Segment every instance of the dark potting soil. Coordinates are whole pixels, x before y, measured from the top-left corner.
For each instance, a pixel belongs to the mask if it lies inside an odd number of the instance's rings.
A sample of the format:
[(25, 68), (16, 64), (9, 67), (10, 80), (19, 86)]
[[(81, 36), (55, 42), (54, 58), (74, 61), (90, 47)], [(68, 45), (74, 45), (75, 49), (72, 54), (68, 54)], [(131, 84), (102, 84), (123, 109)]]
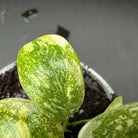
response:
[[(70, 116), (70, 120), (69, 121), (70, 123), (73, 122), (86, 119), (90, 119), (105, 111), (105, 110), (107, 107), (112, 101), (116, 96), (117, 95), (113, 95), (113, 99), (111, 100), (110, 100), (107, 98), (105, 93), (101, 86), (99, 85), (97, 81), (93, 80), (86, 70), (83, 69), (84, 80), (85, 84), (85, 97), (84, 102), (81, 107), (77, 112)], [(30, 99), (24, 91), (18, 80), (17, 68), (15, 65), (15, 67), (8, 71), (4, 74), (0, 75), (0, 99), (2, 99), (12, 97)], [(81, 128), (84, 124), (80, 124), (75, 126), (70, 126), (67, 128), (71, 131), (69, 132), (65, 132), (65, 138), (77, 138), (78, 133)]]

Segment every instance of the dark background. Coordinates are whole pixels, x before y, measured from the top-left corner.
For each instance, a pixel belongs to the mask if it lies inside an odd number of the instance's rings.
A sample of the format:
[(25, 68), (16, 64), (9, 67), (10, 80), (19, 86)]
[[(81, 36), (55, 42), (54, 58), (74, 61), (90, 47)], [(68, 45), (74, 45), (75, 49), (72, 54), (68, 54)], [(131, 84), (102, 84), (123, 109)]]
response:
[[(59, 25), (70, 31), (69, 42), (72, 44), (78, 55), (80, 60), (91, 67), (101, 75), (109, 84), (118, 95), (123, 95), (125, 104), (126, 103), (134, 102), (138, 101), (138, 1), (130, 0), (67, 0), (9, 0), (0, 0), (0, 68), (16, 60), (16, 57), (19, 49), (26, 43), (42, 35), (47, 34), (52, 34), (57, 32)], [(37, 16), (30, 19), (25, 20), (21, 14), (27, 10), (34, 8), (38, 10)]]

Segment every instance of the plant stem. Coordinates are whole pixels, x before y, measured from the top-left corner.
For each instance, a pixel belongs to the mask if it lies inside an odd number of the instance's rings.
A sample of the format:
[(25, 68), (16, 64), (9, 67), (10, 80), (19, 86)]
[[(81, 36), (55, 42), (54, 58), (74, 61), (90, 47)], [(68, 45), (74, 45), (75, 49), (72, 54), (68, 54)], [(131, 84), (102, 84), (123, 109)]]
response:
[(63, 124), (63, 131), (65, 132), (69, 131), (67, 128), (69, 120), (69, 118), (67, 118)]
[(69, 127), (70, 125), (74, 127), (77, 125), (88, 122), (88, 121), (92, 119), (85, 119), (87, 120), (82, 120), (70, 123), (68, 123)]
[(63, 131), (65, 132), (69, 132), (71, 131), (67, 129), (67, 126), (71, 126), (75, 127), (77, 125), (84, 123), (86, 123), (90, 120), (92, 119), (87, 119), (74, 122), (70, 123), (69, 122), (69, 118), (67, 118), (63, 124)]

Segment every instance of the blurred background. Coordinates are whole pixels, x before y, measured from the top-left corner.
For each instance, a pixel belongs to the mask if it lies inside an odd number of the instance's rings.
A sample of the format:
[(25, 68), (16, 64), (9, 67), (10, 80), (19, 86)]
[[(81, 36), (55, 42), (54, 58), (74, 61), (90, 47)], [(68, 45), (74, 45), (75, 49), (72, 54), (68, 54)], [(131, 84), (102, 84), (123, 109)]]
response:
[(135, 102), (138, 101), (138, 33), (138, 1), (131, 0), (56, 0), (9, 0), (0, 0), (0, 68), (16, 60), (17, 54), (19, 50), (23, 45), (32, 40), (42, 35), (49, 34), (57, 33), (65, 35), (77, 53), (80, 60), (91, 67), (103, 77), (109, 84), (112, 88), (118, 95), (122, 95), (125, 103)]

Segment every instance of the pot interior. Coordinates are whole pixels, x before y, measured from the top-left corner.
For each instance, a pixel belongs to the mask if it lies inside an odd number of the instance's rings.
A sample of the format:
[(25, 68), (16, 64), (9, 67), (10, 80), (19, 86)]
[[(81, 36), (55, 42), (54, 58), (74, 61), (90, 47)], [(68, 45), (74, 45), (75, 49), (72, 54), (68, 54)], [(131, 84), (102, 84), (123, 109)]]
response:
[[(83, 72), (85, 87), (85, 96), (83, 104), (77, 112), (70, 116), (70, 120), (68, 121), (72, 122), (81, 120), (86, 119), (90, 119), (105, 111), (105, 110), (107, 107), (112, 101), (116, 96), (116, 95), (110, 87), (105, 81), (102, 77), (93, 70), (86, 65), (85, 66), (82, 62), (81, 64)], [(0, 71), (0, 100), (6, 98), (14, 97), (19, 98), (29, 99), (29, 98), (23, 89), (19, 81), (18, 76), (16, 64), (15, 62), (7, 66), (1, 70)], [(75, 127), (75, 128), (70, 127), (67, 129), (71, 130), (72, 133), (65, 133), (65, 136), (66, 138), (71, 137), (77, 137), (78, 133), (80, 129), (84, 124), (82, 124)], [(104, 88), (103, 86), (104, 84)]]

